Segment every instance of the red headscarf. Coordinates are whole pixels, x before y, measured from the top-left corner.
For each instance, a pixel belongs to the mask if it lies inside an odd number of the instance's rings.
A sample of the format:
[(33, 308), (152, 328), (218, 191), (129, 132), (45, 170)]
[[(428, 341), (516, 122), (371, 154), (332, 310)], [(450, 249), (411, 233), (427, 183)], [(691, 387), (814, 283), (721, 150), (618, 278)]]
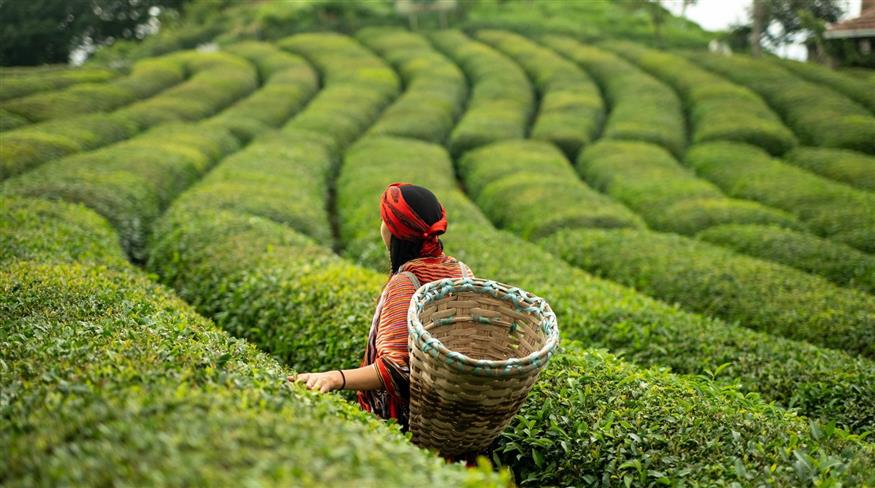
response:
[(410, 185), (406, 183), (393, 183), (387, 187), (381, 198), (381, 216), (392, 235), (401, 240), (413, 240), (422, 239), (423, 243), (420, 249), (420, 256), (439, 256), (442, 251), (442, 247), (437, 237), (446, 231), (447, 225), (445, 208), (441, 205), (441, 218), (434, 223), (429, 225), (408, 205), (404, 198), (400, 187)]

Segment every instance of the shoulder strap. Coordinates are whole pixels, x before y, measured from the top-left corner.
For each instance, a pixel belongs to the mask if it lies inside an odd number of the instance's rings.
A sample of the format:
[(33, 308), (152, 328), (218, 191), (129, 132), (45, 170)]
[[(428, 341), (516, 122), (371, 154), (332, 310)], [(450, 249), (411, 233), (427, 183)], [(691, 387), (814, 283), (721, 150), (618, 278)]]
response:
[(409, 271), (404, 271), (399, 274), (401, 274), (406, 275), (410, 280), (413, 284), (415, 289), (417, 290), (421, 287), (419, 280), (414, 273), (413, 273)]

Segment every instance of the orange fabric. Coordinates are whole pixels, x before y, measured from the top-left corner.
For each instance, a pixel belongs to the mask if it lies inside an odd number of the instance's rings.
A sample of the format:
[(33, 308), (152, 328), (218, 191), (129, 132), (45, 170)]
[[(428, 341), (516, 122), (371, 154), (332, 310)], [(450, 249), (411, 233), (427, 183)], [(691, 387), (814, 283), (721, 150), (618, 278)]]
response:
[(407, 318), (407, 313), (410, 301), (416, 289), (408, 276), (401, 273), (410, 271), (418, 278), (420, 285), (445, 278), (458, 278), (463, 276), (463, 268), (467, 276), (472, 277), (474, 273), (464, 264), (443, 253), (439, 256), (417, 258), (402, 265), (398, 274), (393, 275), (384, 289), (379, 314), (375, 319), (375, 328), (371, 332), (366, 351), (361, 366), (374, 364), (379, 374), (384, 387), (384, 392), (359, 392), (359, 402), (364, 410), (370, 411), (384, 418), (395, 418), (406, 428), (406, 414), (409, 401), (409, 364)]

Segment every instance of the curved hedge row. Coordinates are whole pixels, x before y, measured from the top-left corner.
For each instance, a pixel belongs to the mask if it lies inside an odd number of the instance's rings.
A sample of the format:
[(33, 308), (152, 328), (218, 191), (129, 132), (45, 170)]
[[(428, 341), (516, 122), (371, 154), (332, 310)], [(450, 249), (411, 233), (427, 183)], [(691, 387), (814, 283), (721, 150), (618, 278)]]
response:
[(689, 54), (690, 58), (697, 63), (737, 83), (747, 86), (760, 94), (794, 131), (802, 143), (811, 145), (843, 148), (875, 153), (875, 119), (869, 111), (845, 96), (828, 88), (805, 81), (782, 67), (779, 63), (768, 60), (758, 60), (742, 55), (724, 56), (708, 54)]
[(684, 102), (692, 127), (692, 138), (693, 143), (718, 140), (725, 140), (749, 143), (763, 148), (772, 154), (781, 155), (796, 146), (796, 138), (780, 119), (763, 101), (760, 97), (747, 88), (731, 83), (695, 65), (681, 56), (626, 42), (605, 42), (603, 46), (630, 60), (646, 71), (677, 90)]
[[(57, 202), (15, 199), (12, 221), (0, 216), (0, 230), (22, 221), (41, 221), (48, 233), (32, 236), (13, 256), (5, 256), (0, 278), (0, 334), (4, 338), (1, 431), (0, 481), (13, 485), (161, 485), (169, 482), (194, 485), (361, 486), (501, 486), (507, 484), (487, 471), (445, 465), (442, 460), (413, 447), (397, 432), (334, 395), (318, 395), (286, 382), (289, 370), (243, 341), (233, 339), (121, 259), (121, 252), (107, 223), (89, 210)], [(72, 237), (74, 246), (61, 255), (53, 251), (67, 247)], [(118, 268), (112, 270), (98, 264), (103, 259)]]
[(769, 157), (764, 151), (748, 145), (733, 143), (706, 143), (691, 147), (685, 162), (699, 174), (716, 184), (730, 196), (758, 201), (794, 214), (814, 232), (871, 253), (875, 251), (875, 195), (836, 183)]
[(808, 62), (801, 62), (790, 60), (780, 60), (781, 65), (797, 75), (809, 81), (825, 85), (841, 93), (867, 108), (871, 112), (875, 113), (875, 91), (871, 83), (837, 71), (828, 67), (819, 64)]
[[(513, 424), (501, 437), (497, 450), (499, 460), (512, 466), (522, 486), (573, 485), (588, 483), (656, 482), (657, 477), (678, 484), (685, 479), (707, 484), (727, 484), (748, 472), (753, 479), (771, 478), (778, 484), (803, 484), (788, 467), (793, 461), (782, 457), (790, 453), (798, 440), (807, 445), (812, 437), (806, 424), (752, 395), (742, 395), (732, 388), (722, 389), (713, 383), (633, 367), (606, 354), (589, 351), (568, 344), (568, 337), (578, 337), (592, 345), (596, 327), (629, 347), (624, 354), (649, 362), (657, 355), (680, 363), (696, 356), (695, 346), (704, 346), (696, 372), (702, 371), (710, 361), (725, 359), (733, 336), (748, 350), (725, 369), (760, 374), (769, 369), (757, 386), (775, 382), (781, 368), (798, 368), (800, 375), (787, 375), (782, 381), (795, 382), (808, 375), (812, 383), (789, 386), (786, 392), (833, 395), (836, 389), (843, 389), (857, 400), (836, 396), (836, 402), (816, 401), (818, 408), (843, 402), (869, 410), (866, 400), (875, 390), (873, 364), (830, 351), (770, 337), (686, 314), (610, 283), (592, 279), (531, 244), (493, 228), (457, 188), (449, 156), (442, 148), (421, 142), (394, 138), (371, 138), (360, 141), (347, 152), (337, 184), (340, 220), (348, 254), (357, 258), (362, 250), (368, 264), (385, 270), (385, 250), (381, 261), (367, 250), (380, 245), (374, 222), (380, 217), (376, 202), (387, 181), (423, 182), (436, 192), (447, 208), (450, 226), (445, 238), (447, 252), (469, 263), (476, 274), (516, 284), (547, 298), (558, 312), (568, 352), (554, 357)], [(831, 377), (828, 386), (798, 362), (814, 360), (824, 354), (834, 360), (815, 367), (835, 368), (855, 362), (862, 369)], [(676, 348), (667, 352), (665, 338), (689, 323), (687, 341), (674, 337)], [(845, 388), (839, 377), (850, 383), (861, 380), (860, 372), (868, 376), (865, 393), (856, 387)], [(867, 453), (860, 458), (860, 472), (866, 473)], [(766, 359), (770, 346), (782, 358)], [(850, 449), (832, 459), (854, 456)], [(757, 455), (740, 453), (753, 445)], [(843, 433), (829, 429), (832, 434), (844, 437)], [(743, 468), (734, 468), (736, 457)], [(861, 413), (852, 406), (847, 413)], [(768, 474), (774, 461), (775, 475)]]
[(549, 143), (531, 140), (510, 140), (491, 144), (467, 153), (459, 160), (459, 169), (470, 192), (477, 196), (477, 202), (483, 210), (497, 225), (511, 229), (527, 239), (536, 239), (569, 227), (643, 227), (642, 219), (624, 206), (593, 190), (580, 181), (561, 151)]
[(570, 158), (575, 157), (582, 147), (592, 142), (599, 131), (605, 115), (605, 108), (599, 89), (585, 73), (573, 63), (564, 59), (553, 51), (537, 44), (520, 35), (509, 32), (493, 30), (484, 30), (477, 33), (478, 39), (489, 44), (514, 59), (528, 74), (540, 96), (539, 109), (531, 130), (531, 138), (551, 142), (560, 148)]
[(62, 89), (69, 86), (81, 83), (89, 83), (106, 82), (120, 75), (120, 73), (106, 68), (78, 68), (70, 69), (64, 65), (57, 67), (42, 67), (14, 68), (6, 67), (0, 68), (0, 76), (4, 80), (0, 87), (0, 101), (31, 95), (35, 93)]
[[(559, 152), (545, 143), (533, 141), (511, 141), (485, 146), (469, 153), (459, 162), (459, 171), (478, 205), (497, 225), (511, 229), (531, 240), (540, 239), (543, 246), (573, 264), (672, 303), (679, 302), (689, 309), (741, 323), (748, 327), (875, 357), (875, 330), (870, 326), (875, 318), (875, 298), (856, 291), (839, 288), (824, 280), (787, 267), (738, 255), (733, 252), (673, 234), (660, 234), (634, 229), (594, 230), (591, 222), (567, 220), (553, 232), (537, 234), (525, 231), (543, 221), (552, 224), (552, 216), (564, 208), (582, 208), (581, 212), (591, 212), (595, 205), (578, 197), (565, 199), (565, 193), (543, 175), (554, 175), (559, 164), (551, 154)], [(541, 195), (540, 199), (505, 198), (508, 181), (524, 182), (527, 195)], [(589, 191), (584, 182), (569, 180), (574, 175), (561, 178), (570, 189), (573, 182), (583, 191)], [(564, 234), (553, 239), (542, 239), (551, 234)]]
[(835, 181), (853, 186), (864, 190), (875, 191), (875, 157), (849, 150), (828, 148), (800, 147), (784, 156), (784, 160), (789, 163)]
[(777, 262), (823, 276), (838, 284), (852, 287), (875, 294), (875, 257), (845, 245), (808, 234), (771, 226), (747, 225), (723, 225), (710, 228), (696, 235), (700, 239), (729, 248), (748, 255)]
[(457, 31), (441, 31), (428, 36), (436, 48), (458, 64), (467, 76), (471, 91), (468, 105), (463, 116), (451, 133), (448, 146), (453, 154), (460, 155), (466, 151), (499, 140), (525, 137), (529, 120), (535, 110), (534, 94), (525, 74), (518, 65), (494, 49), (471, 39)]
[(204, 122), (209, 126), (220, 126), (229, 130), (240, 140), (247, 141), (271, 128), (279, 127), (308, 102), (319, 88), (318, 76), (314, 69), (302, 58), (282, 51), (269, 44), (256, 42), (247, 42), (230, 46), (226, 49), (231, 53), (246, 59), (255, 65), (264, 84), (257, 92)]
[(107, 114), (92, 114), (36, 124), (0, 134), (0, 179), (20, 173), (47, 161), (78, 152), (93, 149), (128, 138), (141, 131), (164, 122), (196, 120), (211, 115), (254, 90), (259, 83), (254, 68), (244, 60), (226, 53), (204, 53), (186, 52), (173, 55), (186, 70), (195, 73), (190, 79), (152, 98), (135, 103), (117, 111)]
[(604, 50), (583, 44), (571, 38), (559, 36), (545, 36), (542, 40), (544, 44), (583, 67), (598, 82), (610, 106), (610, 111), (602, 134), (604, 138), (647, 141), (663, 146), (678, 157), (683, 154), (687, 142), (685, 123), (681, 102), (671, 88), (616, 55)]
[[(253, 62), (259, 65), (275, 65), (275, 71), (266, 88), (240, 101), (218, 117), (196, 125), (172, 124), (156, 128), (138, 137), (95, 151), (72, 156), (49, 163), (5, 183), (3, 189), (6, 193), (53, 198), (84, 203), (111, 221), (119, 233), (125, 250), (136, 259), (143, 259), (145, 241), (151, 225), (173, 198), (199, 178), (221, 157), (238, 149), (238, 141), (229, 132), (238, 127), (262, 127), (286, 118), (301, 107), (316, 91), (316, 77), (310, 67), (301, 59), (262, 45), (251, 52)], [(264, 110), (265, 104), (272, 104), (272, 110)], [(278, 89), (285, 95), (276, 100)], [(280, 88), (274, 89), (273, 77)]]
[(424, 37), (406, 31), (389, 28), (365, 28), (356, 33), (357, 38), (384, 58), (399, 72), (406, 85), (404, 93), (388, 108), (368, 131), (368, 134), (405, 136), (435, 142), (442, 142), (446, 140), (463, 108), (467, 94), (467, 82), (461, 70), (447, 58), (436, 51)]
[(292, 121), (289, 127), (325, 135), (336, 150), (349, 144), (361, 135), (388, 104), (397, 96), (400, 89), (400, 82), (394, 71), (371, 52), (353, 39), (342, 35), (330, 33), (312, 33), (292, 36), (279, 42), (281, 47), (304, 56), (321, 72), (324, 90), (307, 108)]
[(114, 268), (122, 268), (130, 266), (119, 245), (117, 234), (105, 219), (83, 205), (56, 201), (0, 195), (0, 207), (3, 211), (0, 221), (0, 264), (7, 264), (16, 261), (52, 262), (65, 263), (75, 262), (104, 265)]
[(582, 151), (576, 163), (577, 170), (589, 185), (630, 207), (645, 219), (649, 225), (655, 229), (683, 234), (693, 234), (709, 227), (728, 223), (769, 224), (798, 228), (799, 224), (793, 216), (785, 212), (769, 208), (755, 202), (728, 198), (713, 184), (696, 176), (681, 165), (667, 150), (650, 143), (604, 139)]
[[(286, 125), (280, 133), (262, 136), (245, 149), (221, 162), (205, 179), (181, 195), (157, 225), (147, 265), (191, 303), (234, 335), (245, 337), (293, 366), (309, 369), (356, 365), (351, 359), (362, 354), (362, 335), (353, 332), (366, 330), (374, 296), (379, 293), (383, 277), (350, 265), (331, 253), (332, 234), (326, 205), (329, 183), (339, 149), (362, 132), (391, 98), (385, 90), (387, 66), (349, 37), (309, 34), (287, 39), (283, 43), (308, 54), (313, 63), (329, 74), (326, 86), (306, 108)], [(315, 130), (312, 123), (331, 120), (346, 131)], [(325, 323), (333, 323), (341, 333), (338, 337), (324, 332)], [(362, 98), (380, 100), (376, 106), (349, 102)], [(364, 69), (379, 75), (370, 79), (360, 75)]]
[(633, 230), (578, 229), (560, 232), (540, 242), (547, 249), (579, 267), (672, 303), (678, 303), (690, 310), (723, 318), (754, 329), (875, 358), (875, 330), (871, 327), (875, 316), (875, 297), (858, 291), (836, 287), (825, 280), (785, 266), (743, 256), (716, 246), (675, 235)]
[(78, 84), (64, 90), (40, 93), (8, 101), (0, 104), (3, 109), (23, 117), (32, 122), (39, 122), (51, 119), (68, 117), (93, 112), (107, 112), (141, 99), (147, 98), (161, 91), (184, 81), (187, 73), (184, 64), (179, 60), (169, 57), (139, 61), (133, 68), (129, 75), (104, 83)]

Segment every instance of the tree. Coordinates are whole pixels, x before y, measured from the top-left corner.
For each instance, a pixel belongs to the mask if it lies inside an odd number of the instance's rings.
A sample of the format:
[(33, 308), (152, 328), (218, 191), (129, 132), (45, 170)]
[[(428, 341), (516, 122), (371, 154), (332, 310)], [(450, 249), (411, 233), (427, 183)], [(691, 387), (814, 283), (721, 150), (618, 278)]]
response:
[(843, 0), (753, 0), (750, 10), (751, 24), (751, 52), (756, 56), (760, 54), (764, 43), (773, 48), (795, 40), (799, 35), (815, 36), (825, 23), (837, 21), (843, 12)]
[(186, 0), (0, 0), (0, 65), (33, 65), (47, 63), (66, 63), (72, 50), (88, 41), (96, 45), (106, 44), (118, 39), (139, 39), (145, 36), (143, 28), (164, 9), (179, 10)]
[(699, 0), (682, 0), (682, 4), (680, 16), (685, 19), (686, 19), (686, 14), (689, 7), (697, 4)]

